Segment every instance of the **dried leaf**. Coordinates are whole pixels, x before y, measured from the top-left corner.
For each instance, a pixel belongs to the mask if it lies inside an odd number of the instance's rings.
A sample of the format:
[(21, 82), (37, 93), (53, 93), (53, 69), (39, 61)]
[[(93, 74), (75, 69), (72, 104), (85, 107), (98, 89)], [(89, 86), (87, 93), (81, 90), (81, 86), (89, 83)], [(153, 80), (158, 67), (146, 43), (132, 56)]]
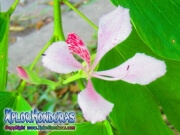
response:
[(68, 87), (65, 87), (59, 90), (57, 90), (55, 91), (57, 95), (57, 97), (60, 97), (68, 91)]
[(10, 43), (14, 43), (18, 40), (17, 39), (16, 37), (10, 37)]
[(72, 92), (74, 93), (79, 92), (79, 88), (77, 84), (71, 84), (69, 89), (71, 93)]
[(25, 27), (19, 26), (10, 26), (10, 31), (16, 31), (14, 32), (23, 31), (25, 30)]
[(36, 30), (37, 30), (41, 29), (44, 25), (44, 21), (41, 20), (37, 22), (36, 25)]

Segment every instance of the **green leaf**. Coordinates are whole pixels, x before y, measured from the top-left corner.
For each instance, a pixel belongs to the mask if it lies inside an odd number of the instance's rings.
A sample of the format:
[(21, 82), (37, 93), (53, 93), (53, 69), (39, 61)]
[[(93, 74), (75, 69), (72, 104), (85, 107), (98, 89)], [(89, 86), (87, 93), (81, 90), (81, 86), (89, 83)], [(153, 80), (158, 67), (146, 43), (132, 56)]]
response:
[(180, 1), (178, 0), (143, 0), (145, 1), (139, 0), (111, 0), (116, 6), (119, 5), (130, 9), (130, 13), (132, 21), (138, 33), (142, 39), (154, 52), (163, 57), (176, 60), (180, 60), (180, 39), (179, 35), (180, 29)]
[(0, 91), (4, 90), (3, 91), (6, 89), (7, 77), (7, 62), (8, 58), (7, 60), (8, 52), (8, 44), (9, 28), (9, 15), (6, 13), (0, 13), (0, 75), (1, 73), (0, 78)]
[(54, 131), (48, 134), (49, 135), (110, 135), (112, 134), (108, 134), (107, 127), (106, 129), (106, 124), (110, 124), (106, 121), (105, 122), (101, 122), (94, 124), (88, 123), (90, 122), (82, 123), (75, 124), (76, 130), (74, 131)]
[(116, 67), (128, 59), (134, 56), (138, 52), (145, 53), (145, 54), (156, 58), (162, 60), (164, 60), (167, 66), (167, 73), (162, 77), (158, 79), (150, 84), (145, 86), (137, 85), (130, 84), (122, 81), (111, 82), (97, 79), (93, 79), (93, 83), (97, 91), (104, 97), (111, 102), (115, 104), (114, 108), (110, 116), (114, 126), (123, 135), (172, 135), (172, 132), (165, 123), (162, 118), (159, 108), (159, 103), (163, 109), (169, 120), (179, 131), (180, 129), (180, 105), (180, 86), (179, 84), (180, 80), (180, 76), (179, 72), (180, 62), (164, 59), (153, 53), (144, 43), (138, 36), (134, 28), (132, 32), (128, 39), (113, 49), (104, 57), (100, 63), (98, 70), (105, 70)]
[(168, 64), (168, 69), (169, 71), (166, 76), (161, 79), (161, 81), (159, 81), (155, 82), (148, 86), (159, 101), (161, 106), (162, 106), (163, 110), (167, 116), (169, 121), (174, 125), (174, 127), (178, 129), (179, 132), (180, 130), (180, 84), (179, 86), (180, 79), (180, 75), (179, 71), (180, 63), (175, 62), (171, 61), (169, 61)]
[[(22, 96), (16, 92), (8, 92), (0, 91), (0, 106), (1, 104), (0, 109), (0, 134), (3, 135), (36, 135), (39, 133), (36, 131), (14, 131), (10, 132), (8, 131), (4, 131), (4, 125), (7, 125), (4, 122), (4, 109), (7, 108), (11, 109), (18, 112), (27, 111), (31, 111), (31, 107), (30, 106)], [(25, 125), (29, 125), (27, 124), (22, 124)], [(33, 124), (28, 124), (31, 125)]]

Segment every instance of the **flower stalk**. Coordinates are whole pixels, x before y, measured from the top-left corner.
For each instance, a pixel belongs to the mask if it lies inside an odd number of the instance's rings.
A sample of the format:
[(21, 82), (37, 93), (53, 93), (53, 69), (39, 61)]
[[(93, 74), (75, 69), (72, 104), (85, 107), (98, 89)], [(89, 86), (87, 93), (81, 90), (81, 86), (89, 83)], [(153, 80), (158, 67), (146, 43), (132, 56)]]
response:
[[(41, 57), (41, 56), (53, 42), (58, 41), (64, 41), (65, 39), (62, 27), (61, 14), (61, 10), (60, 6), (61, 8), (60, 1), (58, 0), (54, 0), (54, 8), (53, 6), (54, 10), (54, 32), (52, 37), (51, 38), (38, 54), (34, 60), (30, 67), (30, 70), (33, 70), (35, 66)], [(17, 89), (18, 92), (22, 92), (24, 89), (26, 85), (26, 82), (23, 80), (20, 84), (18, 88)], [(9, 11), (10, 12), (14, 11), (14, 8), (19, 0), (16, 0), (16, 1), (13, 5)]]
[(15, 10), (17, 5), (18, 5), (19, 1), (20, 0), (15, 0), (13, 4), (7, 12), (9, 13), (9, 16), (11, 16), (14, 11)]
[(68, 1), (66, 0), (62, 0), (62, 2), (68, 6), (74, 11), (83, 19), (89, 24), (97, 31), (98, 29), (98, 27), (90, 20), (81, 12), (76, 8)]
[(54, 31), (55, 41), (64, 41), (65, 39), (62, 26), (61, 11), (61, 5), (59, 0), (53, 0), (54, 4), (54, 8), (53, 6), (54, 12)]

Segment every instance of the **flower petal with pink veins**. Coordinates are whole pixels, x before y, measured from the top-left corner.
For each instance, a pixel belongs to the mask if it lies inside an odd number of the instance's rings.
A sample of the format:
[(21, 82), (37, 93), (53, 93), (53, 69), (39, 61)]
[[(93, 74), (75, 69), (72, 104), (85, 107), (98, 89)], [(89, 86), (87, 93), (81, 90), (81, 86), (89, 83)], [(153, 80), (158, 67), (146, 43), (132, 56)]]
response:
[(105, 79), (106, 81), (107, 76), (112, 77), (111, 79), (114, 80), (123, 80), (130, 83), (134, 84), (138, 84), (145, 85), (150, 83), (160, 77), (166, 74), (166, 66), (164, 62), (165, 61), (158, 60), (155, 58), (146, 55), (141, 53), (137, 53), (137, 54), (119, 66), (115, 68), (109, 70), (96, 72), (94, 73), (97, 77), (98, 79), (98, 76), (106, 76)]
[(95, 67), (101, 59), (107, 52), (120, 43), (126, 39), (130, 34), (132, 29), (132, 24), (131, 26), (130, 19), (129, 10), (125, 8), (118, 6), (115, 10), (105, 15), (101, 18), (99, 23), (98, 38), (98, 46), (97, 51), (96, 58), (93, 64), (92, 69), (96, 68)]
[(90, 54), (87, 48), (84, 43), (79, 37), (77, 34), (73, 33), (69, 33), (67, 38), (66, 42), (68, 45), (70, 51), (75, 54), (79, 56), (84, 60), (85, 60), (89, 67), (90, 65)]
[(69, 73), (73, 71), (76, 71), (80, 69), (83, 69), (83, 67), (73, 56), (69, 50), (67, 43), (63, 41), (59, 41), (54, 43), (50, 46), (49, 47), (43, 55), (43, 57), (42, 61), (44, 66), (53, 71), (59, 73), (65, 73), (63, 74)]
[(92, 121), (90, 122), (93, 123), (93, 124), (99, 121), (99, 122), (105, 120), (106, 118), (112, 110), (112, 109), (114, 105), (108, 101), (104, 99), (101, 95), (97, 93), (94, 89), (91, 81), (89, 79), (86, 89), (79, 93), (78, 98), (78, 103), (83, 113), (84, 118), (88, 121)]

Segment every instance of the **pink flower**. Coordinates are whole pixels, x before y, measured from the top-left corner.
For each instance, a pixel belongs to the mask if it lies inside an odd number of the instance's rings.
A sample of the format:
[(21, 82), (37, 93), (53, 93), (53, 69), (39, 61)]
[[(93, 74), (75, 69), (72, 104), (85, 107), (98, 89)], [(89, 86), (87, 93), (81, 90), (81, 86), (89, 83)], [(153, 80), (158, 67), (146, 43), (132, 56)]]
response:
[(28, 80), (29, 78), (28, 74), (27, 73), (21, 66), (17, 66), (17, 71), (20, 77), (24, 79), (24, 80)]
[[(112, 69), (104, 71), (100, 71), (96, 72), (94, 69), (105, 54), (110, 50), (123, 41), (128, 37), (131, 32), (132, 28), (130, 21), (129, 10), (119, 6), (118, 8), (108, 14), (103, 16), (100, 20), (99, 24), (98, 37), (98, 44), (96, 57), (93, 63), (91, 63), (90, 56), (89, 52), (82, 40), (74, 33), (69, 34), (66, 42), (62, 41), (56, 42), (51, 45), (47, 50), (42, 60), (44, 66), (55, 72), (62, 73), (68, 73), (82, 69), (86, 75), (88, 81), (87, 86), (83, 91), (79, 93), (78, 98), (78, 102), (83, 113), (85, 119), (94, 123), (98, 121), (102, 121), (106, 119), (107, 115), (112, 111), (114, 105), (105, 99), (94, 90), (91, 80), (92, 76), (93, 77), (105, 80), (113, 81), (118, 80), (122, 80), (134, 84), (139, 84), (144, 85), (148, 84), (153, 81), (162, 76), (166, 73), (166, 66), (164, 62), (151, 57), (144, 54), (138, 53), (133, 57), (128, 60), (122, 64)], [(74, 53), (79, 56), (86, 62), (86, 66), (82, 66), (73, 56)]]

